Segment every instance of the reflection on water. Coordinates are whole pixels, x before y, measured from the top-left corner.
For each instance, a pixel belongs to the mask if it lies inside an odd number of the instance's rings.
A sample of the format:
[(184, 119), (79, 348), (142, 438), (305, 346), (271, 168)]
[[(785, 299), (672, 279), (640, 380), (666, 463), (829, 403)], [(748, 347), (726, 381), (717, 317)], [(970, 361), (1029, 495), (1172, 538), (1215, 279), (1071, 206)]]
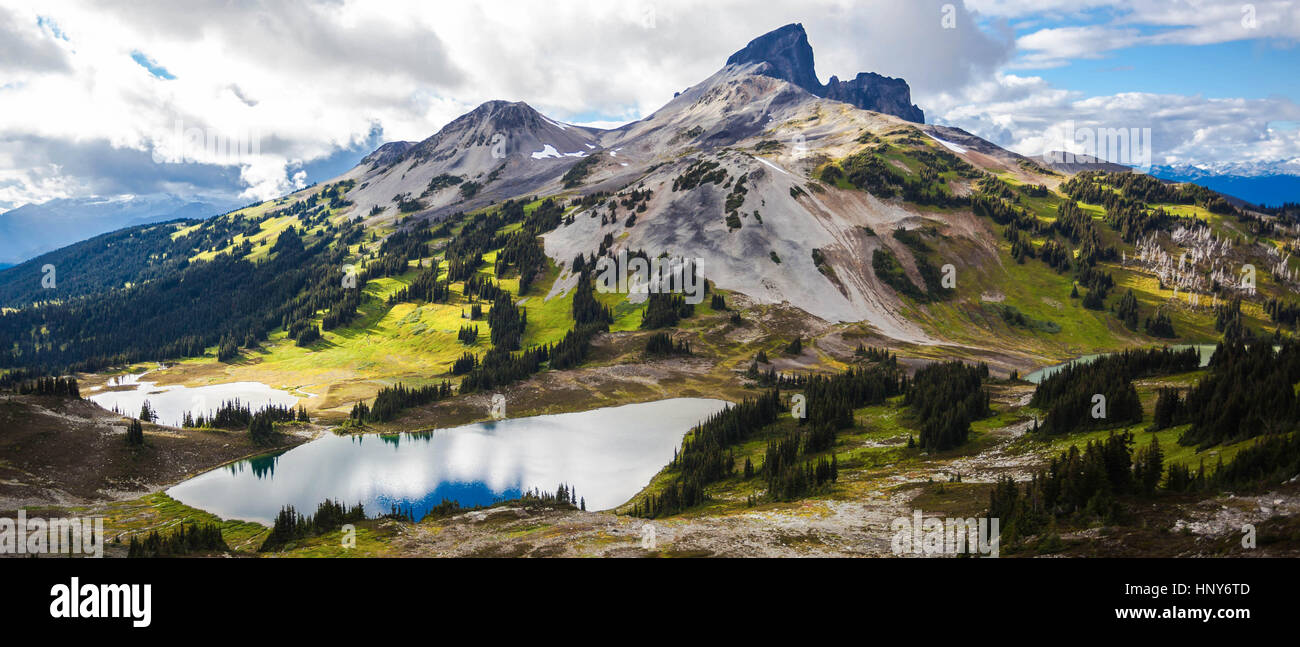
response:
[(229, 464), (225, 469), (235, 476), (248, 472), (256, 478), (260, 479), (273, 477), (276, 464), (284, 452), (263, 455)]
[[(1094, 361), (1098, 358), (1117, 353), (1102, 353), (1085, 355), (1064, 363), (1039, 369), (1024, 376), (1025, 381), (1036, 384), (1073, 364), (1086, 364)], [(1175, 351), (1180, 351), (1195, 347), (1200, 354), (1200, 367), (1207, 366), (1216, 348), (1213, 344), (1201, 344), (1199, 345), (1174, 345), (1167, 347)]]
[(198, 387), (175, 385), (158, 387), (154, 382), (140, 380), (144, 373), (111, 378), (109, 387), (135, 386), (130, 390), (99, 391), (86, 397), (107, 410), (116, 410), (127, 416), (138, 416), (146, 399), (158, 416), (157, 423), (179, 427), (186, 413), (208, 417), (225, 402), (238, 400), (255, 411), (272, 404), (292, 407), (297, 405), (299, 399), (287, 393), (258, 382), (239, 382)]
[(682, 398), (581, 412), (488, 422), (441, 430), (393, 435), (326, 436), (279, 454), (242, 461), (202, 475), (171, 488), (167, 494), (184, 503), (221, 516), (270, 524), (281, 507), (290, 505), (309, 514), (326, 498), (364, 506), (368, 515), (387, 512), (394, 506), (412, 510), (417, 519), (446, 498), (464, 506), (485, 505), (535, 489), (552, 491), (561, 483), (571, 484), (590, 510), (608, 509), (626, 502), (671, 460), (685, 432), (728, 404), (722, 400)]

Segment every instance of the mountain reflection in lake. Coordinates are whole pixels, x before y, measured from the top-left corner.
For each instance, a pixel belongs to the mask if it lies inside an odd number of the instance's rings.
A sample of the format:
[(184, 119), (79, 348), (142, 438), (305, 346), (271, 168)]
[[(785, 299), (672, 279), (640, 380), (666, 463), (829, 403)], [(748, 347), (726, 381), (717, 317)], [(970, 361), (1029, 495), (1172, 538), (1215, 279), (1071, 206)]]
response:
[(417, 519), (444, 499), (457, 501), (463, 506), (485, 505), (535, 489), (553, 491), (561, 482), (572, 486), (592, 511), (613, 508), (632, 498), (671, 459), (688, 429), (728, 406), (724, 400), (683, 398), (580, 412), (489, 422), (448, 429), (392, 435), (326, 436), (282, 453), (246, 460), (201, 475), (167, 490), (172, 498), (227, 519), (240, 519), (270, 524), (281, 507), (288, 504), (309, 515), (326, 498), (364, 506), (368, 516), (388, 512), (393, 506), (412, 511)]

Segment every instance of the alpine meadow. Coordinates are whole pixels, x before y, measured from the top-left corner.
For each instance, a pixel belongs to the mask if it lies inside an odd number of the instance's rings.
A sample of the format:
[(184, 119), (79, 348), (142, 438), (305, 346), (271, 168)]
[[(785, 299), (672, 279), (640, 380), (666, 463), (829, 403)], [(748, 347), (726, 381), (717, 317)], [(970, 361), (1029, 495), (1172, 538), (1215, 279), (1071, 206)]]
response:
[[(239, 557), (257, 579), (270, 558), (864, 557), (1133, 559), (1112, 582), (1135, 584), (1148, 558), (1297, 558), (1300, 545), (1300, 2), (871, 2), (535, 3), (209, 2), (122, 7), (1, 1), (0, 17), (0, 231), (5, 239), (0, 272), (0, 512), (5, 556), (59, 556), (63, 542), (10, 542), (37, 520), (99, 520), (98, 531), (69, 531), (110, 559)], [(1204, 567), (1176, 560), (1190, 585)]]

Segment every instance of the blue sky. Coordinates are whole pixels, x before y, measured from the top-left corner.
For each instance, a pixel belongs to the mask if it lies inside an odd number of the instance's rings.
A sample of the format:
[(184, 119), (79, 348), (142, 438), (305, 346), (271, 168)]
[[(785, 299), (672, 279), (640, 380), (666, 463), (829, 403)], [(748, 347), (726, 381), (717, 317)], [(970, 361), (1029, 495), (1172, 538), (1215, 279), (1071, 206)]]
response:
[[(1100, 52), (1097, 59), (1079, 58), (1052, 65), (1028, 65), (1021, 69), (1033, 72), (1057, 86), (1097, 95), (1137, 92), (1171, 93), (1221, 98), (1261, 98), (1278, 95), (1300, 100), (1300, 51), (1294, 38), (1268, 36), (1252, 37), (1252, 31), (1243, 27), (1239, 39), (1198, 45), (1180, 44), (1141, 45)], [(1091, 26), (1101, 28), (1114, 25), (1133, 30), (1141, 37), (1155, 38), (1178, 30), (1167, 26), (1146, 24), (1137, 17), (1115, 7), (1104, 7), (1065, 15), (1045, 14), (1012, 18), (983, 17), (978, 20), (983, 28), (992, 30), (1005, 23), (1017, 37), (1029, 36), (1043, 29)], [(1240, 10), (1244, 3), (1228, 3)], [(1243, 20), (1245, 15), (1231, 15)], [(1259, 21), (1258, 6), (1255, 17)]]
[(131, 58), (139, 65), (155, 77), (164, 80), (174, 80), (176, 77), (163, 67), (143, 53), (139, 51), (135, 51), (131, 53)]
[(1295, 99), (1300, 96), (1300, 51), (1249, 41), (1197, 46), (1187, 45), (1143, 46), (1119, 50), (1100, 60), (1082, 60), (1060, 67), (1037, 70), (1036, 74), (1058, 87), (1069, 88), (1093, 95), (1106, 95), (1127, 92), (1152, 92), (1166, 94), (1200, 95), (1209, 98), (1264, 98), (1274, 95)]
[[(1055, 147), (1060, 128), (1149, 127), (1153, 133), (1153, 162), (1230, 170), (1269, 169), (1300, 173), (1300, 0), (956, 0), (713, 0), (581, 0), (430, 3), (399, 0), (284, 0), (259, 6), (253, 21), (246, 6), (221, 0), (121, 5), (73, 1), (52, 4), (0, 1), (0, 210), (49, 199), (148, 191), (230, 195), (244, 202), (267, 198), (338, 175), (384, 140), (420, 140), (487, 99), (524, 100), (555, 119), (608, 126), (650, 115), (677, 92), (709, 76), (750, 39), (789, 22), (801, 22), (808, 33), (822, 79), (871, 71), (905, 78), (930, 122), (960, 127), (1025, 155)], [(223, 140), (260, 142), (256, 156), (178, 155), (176, 124)], [(156, 166), (113, 164), (105, 149), (159, 160)]]

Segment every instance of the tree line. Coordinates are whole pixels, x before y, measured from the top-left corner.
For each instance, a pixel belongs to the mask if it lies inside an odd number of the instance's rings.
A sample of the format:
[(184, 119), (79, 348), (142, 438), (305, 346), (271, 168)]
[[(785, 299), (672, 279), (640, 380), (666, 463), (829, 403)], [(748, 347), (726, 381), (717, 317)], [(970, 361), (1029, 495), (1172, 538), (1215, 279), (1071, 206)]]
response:
[(230, 550), (222, 535), (221, 526), (215, 523), (182, 523), (173, 531), (161, 533), (154, 529), (142, 538), (134, 535), (130, 539), (128, 546), (128, 558), (172, 557), (202, 553), (225, 552)]
[(0, 387), (6, 387), (21, 395), (32, 395), (62, 397), (67, 397), (77, 399), (81, 398), (77, 379), (70, 377), (41, 377), (33, 379), (17, 381), (6, 384), (0, 381)]
[(778, 390), (769, 390), (762, 395), (728, 407), (695, 427), (687, 436), (668, 467), (677, 472), (669, 483), (657, 494), (647, 494), (633, 504), (631, 511), (632, 516), (653, 518), (674, 514), (704, 501), (704, 485), (733, 475), (735, 467), (733, 447), (776, 420), (783, 407)]
[(1090, 362), (1075, 362), (1042, 379), (1035, 389), (1029, 405), (1047, 412), (1042, 424), (1035, 423), (1034, 434), (1057, 435), (1081, 430), (1113, 428), (1141, 422), (1143, 409), (1132, 379), (1181, 373), (1196, 370), (1200, 364), (1199, 352), (1194, 348), (1178, 351), (1166, 347), (1129, 350), (1097, 358)]
[(1140, 501), (1167, 492), (1220, 492), (1271, 488), (1294, 477), (1300, 468), (1300, 422), (1293, 418), (1287, 432), (1267, 435), (1240, 451), (1226, 465), (1220, 455), (1216, 467), (1208, 471), (1203, 460), (1195, 470), (1185, 463), (1167, 464), (1157, 436), (1134, 451), (1135, 439), (1131, 433), (1112, 433), (1105, 440), (1089, 441), (1083, 449), (1073, 446), (1053, 459), (1046, 469), (1038, 470), (1028, 482), (1019, 484), (1009, 477), (1001, 478), (991, 493), (987, 516), (1000, 519), (1002, 544), (1011, 548), (1031, 536), (1039, 536), (1037, 547), (1041, 549), (1060, 541), (1055, 532), (1057, 521), (1079, 524), (1124, 522), (1133, 512), (1123, 504), (1126, 497)]
[(258, 550), (264, 552), (279, 550), (293, 542), (339, 530), (346, 524), (354, 524), (367, 519), (363, 506), (358, 504), (348, 508), (338, 501), (326, 500), (319, 504), (315, 515), (305, 515), (298, 513), (292, 505), (285, 505), (278, 514), (272, 528)]
[(1114, 522), (1122, 512), (1118, 498), (1124, 495), (1153, 493), (1163, 472), (1163, 453), (1156, 438), (1135, 457), (1132, 451), (1133, 435), (1128, 433), (1112, 433), (1105, 440), (1089, 441), (1083, 450), (1074, 445), (1053, 459), (1046, 469), (1036, 472), (1029, 482), (1019, 485), (1010, 477), (1001, 477), (991, 494), (986, 517), (1000, 519), (1001, 539), (1004, 546), (1011, 547), (1027, 536), (1042, 535), (1044, 541), (1051, 540), (1057, 520), (1068, 520), (1083, 523), (1094, 520)]
[(920, 427), (919, 447), (931, 451), (942, 451), (964, 444), (969, 436), (971, 422), (992, 415), (989, 392), (982, 385), (989, 375), (988, 366), (983, 363), (974, 366), (958, 361), (930, 364), (916, 371), (905, 393), (903, 404), (911, 408), (911, 415)]
[(314, 304), (329, 308), (346, 250), (332, 248), (332, 238), (324, 233), (307, 238), (293, 227), (281, 232), (267, 259), (255, 263), (233, 253), (223, 253), (208, 261), (181, 263), (171, 271), (150, 280), (124, 288), (93, 293), (61, 301), (0, 312), (0, 337), (15, 342), (0, 350), (0, 366), (27, 368), (46, 374), (101, 370), (112, 366), (203, 355), (207, 347), (226, 345), (228, 358), (231, 339), (250, 346), (264, 340), (273, 329), (302, 320), (301, 313)]
[(645, 349), (646, 355), (660, 357), (675, 356), (688, 356), (692, 354), (689, 340), (674, 341), (673, 337), (668, 332), (659, 332), (651, 335), (646, 342)]
[[(250, 405), (236, 398), (232, 400), (222, 402), (218, 409), (205, 415), (201, 414), (195, 416), (190, 410), (184, 413), (182, 419), (182, 428), (242, 429), (249, 427), (258, 413), (265, 413), (268, 420), (274, 422), (310, 421), (304, 406), (296, 408), (285, 405), (270, 404), (255, 412)], [(143, 406), (141, 419), (152, 422), (156, 417), (151, 414), (144, 414)], [(147, 401), (144, 406), (148, 406)]]
[(399, 383), (394, 386), (381, 388), (372, 405), (367, 405), (364, 401), (356, 402), (348, 418), (352, 423), (361, 424), (369, 422), (386, 422), (394, 419), (406, 408), (420, 406), (451, 397), (453, 393), (450, 381), (444, 381), (440, 383), (412, 388), (407, 387)]
[(1162, 423), (1172, 426), (1187, 423), (1192, 425), (1179, 439), (1180, 444), (1196, 446), (1201, 449), (1218, 444), (1231, 443), (1262, 435), (1280, 434), (1292, 430), (1300, 416), (1300, 398), (1296, 397), (1294, 386), (1300, 379), (1300, 343), (1292, 339), (1275, 338), (1270, 341), (1224, 341), (1217, 346), (1208, 368), (1208, 373), (1191, 388), (1184, 399), (1174, 402), (1174, 395), (1166, 395)]
[[(768, 496), (780, 501), (804, 496), (838, 479), (838, 460), (833, 452), (838, 432), (853, 425), (853, 410), (865, 406), (882, 404), (889, 398), (902, 394), (909, 382), (891, 354), (879, 363), (852, 367), (833, 375), (781, 376), (772, 371), (770, 380), (783, 385), (799, 385), (805, 398), (803, 414), (796, 429), (769, 443), (764, 464), (756, 468), (748, 458), (742, 474), (745, 480), (762, 476), (768, 484)], [(654, 518), (678, 513), (705, 500), (705, 486), (736, 474), (734, 448), (777, 421), (779, 414), (787, 409), (778, 388), (771, 388), (762, 395), (725, 409), (694, 428), (686, 437), (668, 469), (674, 472), (671, 482), (656, 494), (649, 494), (633, 503), (630, 513), (634, 516)], [(817, 456), (830, 450), (831, 456)]]

